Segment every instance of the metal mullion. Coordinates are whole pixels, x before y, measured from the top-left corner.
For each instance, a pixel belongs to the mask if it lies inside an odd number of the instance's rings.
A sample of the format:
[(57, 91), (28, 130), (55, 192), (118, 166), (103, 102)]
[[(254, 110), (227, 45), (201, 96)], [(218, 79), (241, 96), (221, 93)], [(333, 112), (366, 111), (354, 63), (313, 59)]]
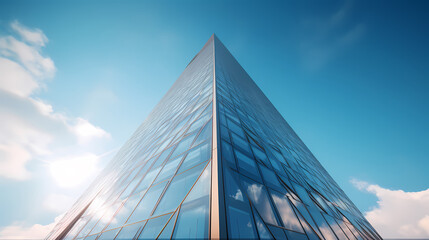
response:
[(178, 213), (177, 211), (177, 215), (174, 223), (172, 233), (171, 231), (170, 240), (172, 237), (177, 223), (177, 219), (178, 220), (181, 208), (181, 204), (180, 204), (177, 209)]
[[(199, 175), (195, 182), (193, 184), (190, 189), (187, 193), (184, 198), (180, 203), (178, 207), (177, 206), (176, 211), (178, 211), (175, 223), (173, 227), (173, 229), (172, 233), (173, 235), (175, 227), (175, 226), (180, 213), (180, 209), (183, 203), (186, 199), (187, 197), (193, 189), (194, 187), (197, 183), (206, 169), (207, 167), (211, 162), (209, 160), (206, 164), (206, 165), (202, 171)], [(203, 164), (203, 163), (199, 164), (196, 166)], [(184, 172), (180, 174), (178, 175), (180, 175), (184, 173)], [(196, 167), (195, 165), (193, 168)], [(192, 169), (191, 167), (189, 170)], [(171, 234), (171, 238), (172, 236)]]
[[(178, 208), (180, 207), (177, 207), (175, 211), (173, 211), (171, 216), (168, 220), (167, 222), (163, 227), (160, 232), (155, 238), (156, 239), (158, 239), (161, 234), (162, 234), (164, 230), (170, 222), (176, 213), (177, 213), (176, 219), (174, 220), (176, 223), (176, 220), (178, 216)], [(173, 231), (174, 229), (175, 223), (174, 223), (173, 227)], [(163, 215), (159, 215), (161, 216), (157, 216), (159, 217), (163, 216)], [(171, 239), (171, 234), (170, 237)], [(163, 214), (165, 215), (167, 214)]]
[[(186, 158), (187, 155), (189, 154), (186, 152), (193, 148), (192, 145), (196, 140), (198, 136), (206, 125), (211, 120), (209, 120), (201, 127), (199, 131), (196, 135), (192, 143), (191, 143), (189, 148), (185, 151), (184, 152), (182, 159), (178, 165), (173, 175), (168, 181), (169, 181), (161, 194), (151, 213), (151, 215), (154, 213), (165, 193), (178, 172), (179, 169), (181, 165)], [(154, 181), (155, 181), (159, 174), (162, 170), (162, 167), (160, 171), (158, 174), (155, 178)], [(183, 173), (186, 172), (185, 170)], [(205, 143), (205, 142), (206, 141), (202, 142)], [(200, 145), (203, 143), (199, 144)], [(191, 167), (190, 169), (192, 169)]]
[[(118, 196), (115, 200), (116, 201), (127, 188), (131, 183), (138, 175), (142, 169), (143, 169), (145, 165), (138, 165), (140, 166), (136, 166), (140, 168), (138, 169), (136, 174), (128, 183), (127, 185), (125, 182), (124, 181), (127, 180), (130, 175), (134, 172), (132, 171), (131, 170), (129, 174), (123, 181), (123, 182), (120, 183), (120, 185), (124, 185), (126, 184), (126, 187), (120, 192)], [(135, 189), (134, 187), (133, 191)]]
[[(203, 110), (198, 116), (198, 117), (194, 119), (191, 123), (187, 124), (189, 125), (187, 126), (185, 131), (179, 135), (180, 132), (178, 132), (176, 136), (171, 140), (173, 141), (169, 143), (171, 144), (174, 140), (176, 140), (180, 138), (177, 136), (184, 137), (188, 135), (187, 130), (189, 130), (189, 129), (192, 125), (193, 124), (200, 119), (203, 113), (204, 113), (208, 106), (206, 106)], [(191, 147), (192, 145), (196, 139), (193, 139), (195, 140), (191, 143)], [(210, 119), (212, 118), (212, 114), (209, 118)], [(204, 125), (208, 123), (207, 122), (203, 125), (204, 126), (206, 126)], [(202, 129), (198, 130), (201, 131), (201, 130)], [(199, 131), (198, 133), (200, 133)], [(179, 144), (178, 142), (177, 144)]]
[[(172, 137), (172, 138), (170, 142), (166, 147), (166, 149), (170, 147), (172, 144), (174, 140), (176, 140), (177, 137), (182, 135), (186, 132), (184, 132), (180, 134), (181, 130), (186, 129), (188, 129), (191, 125), (191, 124), (195, 122), (195, 119), (194, 121), (186, 125), (186, 122), (185, 125), (173, 136)], [(180, 122), (176, 123), (174, 127), (172, 127), (172, 129), (169, 134), (170, 134)], [(186, 117), (182, 119), (182, 120), (189, 116), (189, 115), (194, 113), (190, 112)], [(197, 100), (194, 105), (195, 105), (199, 102)], [(199, 117), (201, 114), (198, 116)], [(167, 135), (169, 136), (171, 135)]]
[[(115, 204), (116, 200), (113, 203), (105, 207), (104, 208), (103, 210), (105, 211), (102, 216), (101, 216), (97, 222), (89, 232), (87, 236), (91, 236), (89, 235), (91, 232), (97, 225), (106, 214), (108, 210), (108, 208), (113, 206)], [(117, 213), (122, 207), (123, 206), (125, 201), (121, 201), (121, 203), (117, 210), (115, 212), (109, 220), (108, 224), (103, 228), (101, 229), (99, 233), (103, 232), (108, 225), (109, 225), (111, 221)], [(98, 233), (95, 233), (91, 235), (94, 235)]]
[[(269, 234), (275, 239), (274, 235), (272, 234), (270, 229), (269, 229), (267, 225), (259, 213), (257, 212), (256, 207), (253, 207), (253, 203), (252, 205), (250, 198), (246, 196), (249, 203), (250, 213), (251, 211), (253, 221), (255, 225), (255, 229), (260, 239), (259, 229), (258, 231), (256, 220), (255, 218), (255, 214), (258, 215), (258, 216), (266, 227)], [(254, 210), (253, 208), (255, 208), (255, 212)]]
[[(137, 207), (150, 189), (153, 185), (153, 184), (156, 179), (157, 175), (149, 186), (146, 191), (143, 195), (140, 200), (136, 205), (136, 206), (128, 217), (125, 222), (127, 222), (134, 212)], [(148, 169), (148, 170), (145, 175), (144, 175), (140, 181), (136, 186), (137, 187), (138, 187), (140, 183), (141, 183), (146, 175), (156, 162), (158, 160), (155, 160), (152, 164)], [(166, 159), (168, 159), (168, 157), (170, 157), (173, 151), (172, 149), (172, 152), (170, 152)], [(160, 172), (162, 169), (161, 167)], [(158, 173), (159, 175), (159, 172)]]

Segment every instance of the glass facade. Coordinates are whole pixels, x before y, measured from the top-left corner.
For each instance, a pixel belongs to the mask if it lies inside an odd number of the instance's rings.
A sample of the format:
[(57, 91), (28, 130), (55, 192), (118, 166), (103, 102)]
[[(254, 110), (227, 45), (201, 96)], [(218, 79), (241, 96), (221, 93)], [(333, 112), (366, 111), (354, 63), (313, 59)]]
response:
[(213, 35), (198, 54), (191, 61), (179, 78), (147, 118), (104, 170), (47, 237), (47, 239), (198, 239), (219, 238), (242, 239), (382, 239), (321, 165), (235, 59), (217, 38)]

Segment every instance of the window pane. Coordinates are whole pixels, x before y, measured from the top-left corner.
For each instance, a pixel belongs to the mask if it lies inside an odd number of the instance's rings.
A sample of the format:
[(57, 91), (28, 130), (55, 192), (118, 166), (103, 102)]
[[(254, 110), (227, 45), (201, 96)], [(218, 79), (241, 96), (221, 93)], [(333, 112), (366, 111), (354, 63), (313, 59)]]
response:
[(237, 158), (237, 162), (241, 172), (245, 173), (249, 173), (253, 175), (251, 176), (257, 178), (255, 179), (260, 179), (259, 174), (255, 161), (239, 151), (235, 150), (235, 154)]
[(114, 239), (114, 238), (120, 229), (118, 228), (119, 229), (115, 229), (108, 231), (107, 231), (101, 234), (101, 236), (97, 239), (102, 240), (109, 240)]
[(157, 167), (157, 168), (149, 170), (149, 171), (140, 183), (134, 192), (137, 193), (142, 191), (148, 188), (152, 183), (155, 178), (159, 172), (161, 168), (162, 167)]
[(237, 135), (232, 133), (233, 134), (231, 134), (234, 145), (235, 146), (246, 152), (247, 154), (251, 154), (250, 146), (249, 146), (248, 142)]
[(307, 236), (304, 234), (302, 234), (295, 232), (285, 230), (286, 236), (287, 234), (288, 239), (299, 240), (308, 240)]
[(270, 203), (268, 197), (266, 190), (264, 186), (248, 179), (242, 178), (243, 184), (247, 192), (248, 197), (250, 198), (253, 204), (256, 208), (265, 222), (275, 225), (278, 225), (278, 223), (275, 216)]
[(186, 196), (186, 200), (183, 202), (185, 203), (198, 199), (198, 198), (207, 197), (210, 195), (211, 185), (211, 163), (208, 163), (207, 167), (205, 169), (198, 179), (194, 186), (192, 188), (191, 192)]
[[(318, 229), (315, 223), (305, 207), (304, 204), (294, 199), (289, 197), (289, 198), (292, 203), (298, 210), (299, 214), (304, 218), (306, 223), (303, 222), (302, 218), (301, 221), (301, 222), (308, 236), (309, 235), (310, 237), (310, 233), (309, 232), (315, 231), (315, 235), (316, 233), (322, 239), (321, 234)], [(309, 224), (312, 228), (312, 231), (307, 229), (309, 226), (305, 224)], [(309, 237), (311, 238), (309, 239), (315, 239), (313, 238)]]
[(261, 218), (259, 217), (258, 213), (254, 212), (255, 222), (256, 220), (256, 224), (258, 231), (260, 240), (261, 239), (273, 239), (271, 235), (267, 229)]
[(352, 240), (356, 239), (353, 235), (353, 234), (350, 230), (346, 225), (344, 221), (337, 220), (337, 222), (339, 225), (343, 230), (346, 234), (347, 237)]
[(182, 156), (176, 157), (175, 159), (171, 159), (167, 162), (158, 175), (158, 176), (155, 181), (155, 183), (160, 182), (164, 180), (168, 179), (172, 177), (176, 170), (178, 165), (182, 159), (183, 158), (183, 154)]
[(340, 240), (348, 240), (344, 233), (341, 229), (336, 222), (334, 218), (328, 215), (325, 215), (325, 218), (337, 236)]
[(178, 209), (174, 214), (172, 218), (170, 218), (170, 219), (166, 226), (162, 231), (158, 239), (170, 239), (172, 235), (173, 228), (174, 228), (177, 217)]
[(287, 239), (285, 235), (284, 230), (280, 228), (268, 225), (269, 228), (272, 234), (273, 234), (275, 239)]
[(228, 227), (229, 232), (229, 236), (233, 239), (253, 239), (257, 238), (253, 221), (249, 213), (247, 212), (231, 206), (228, 206), (228, 215), (229, 229)]
[[(202, 127), (202, 126), (208, 119), (211, 115), (206, 113), (211, 113), (211, 111), (212, 110), (211, 107), (208, 107), (204, 113), (202, 113), (202, 115), (199, 119), (194, 122), (188, 130), (188, 134), (189, 133)], [(210, 111), (210, 112), (208, 112), (206, 111)]]
[(225, 171), (225, 178), (226, 180), (224, 184), (225, 186), (226, 192), (225, 194), (227, 199), (229, 199), (232, 201), (237, 201), (244, 202), (244, 198), (243, 193), (240, 188), (231, 174), (232, 171), (227, 171), (229, 170)]
[(128, 221), (126, 222), (131, 223), (147, 219), (152, 211), (160, 195), (166, 184), (166, 182), (163, 182), (163, 183), (153, 186), (150, 188), (139, 204)]
[(313, 208), (310, 212), (311, 215), (315, 221), (319, 228), (319, 229), (325, 238), (327, 240), (335, 240), (337, 239), (331, 229), (322, 216), (320, 212), (314, 209)]
[(246, 238), (250, 239), (258, 237), (256, 231), (248, 199), (245, 192), (243, 192), (239, 185), (238, 174), (231, 170), (227, 166), (224, 169), (225, 176), (224, 180), (225, 192), (226, 204), (227, 216), (228, 230), (229, 236), (233, 236), (231, 238)]
[(171, 157), (175, 157), (189, 149), (195, 137), (196, 133), (197, 132), (195, 132), (188, 136), (183, 139), (178, 143), (177, 148), (176, 148), (171, 156)]
[(284, 195), (279, 194), (275, 192), (272, 192), (271, 195), (276, 206), (278, 213), (279, 213), (285, 228), (299, 232), (304, 232), (301, 225), (292, 208), (287, 197)]
[(138, 235), (143, 227), (145, 225), (146, 221), (142, 221), (144, 222), (141, 222), (123, 227), (122, 229), (117, 236), (116, 240), (117, 239), (132, 239)]
[(130, 197), (125, 203), (124, 205), (118, 212), (112, 220), (110, 224), (106, 229), (110, 229), (118, 227), (123, 225), (126, 221), (142, 197), (144, 193), (144, 192), (136, 194), (135, 194)]
[(148, 220), (147, 224), (144, 226), (143, 230), (140, 235), (138, 239), (155, 239), (159, 234), (162, 229), (167, 222), (171, 215), (172, 214), (166, 214), (168, 215), (163, 215), (163, 216)]
[(209, 160), (211, 153), (210, 145), (208, 142), (190, 150), (185, 159), (181, 165), (178, 173), (180, 173), (202, 162)]
[(264, 152), (263, 152), (256, 147), (252, 146), (252, 148), (256, 158), (260, 160), (267, 165), (269, 165), (267, 157)]
[(123, 200), (130, 195), (130, 194), (134, 189), (139, 182), (141, 178), (137, 176), (137, 177), (132, 180), (127, 186), (124, 192), (121, 194), (120, 199)]
[(283, 190), (283, 189), (280, 183), (277, 178), (275, 173), (267, 168), (261, 165), (259, 165), (263, 178), (264, 179), (266, 184), (269, 186), (279, 190)]
[(306, 205), (314, 206), (313, 202), (310, 198), (308, 193), (304, 188), (297, 184), (293, 184), (294, 187), (296, 191), (303, 203), (308, 204)]
[(153, 167), (151, 168), (155, 168), (162, 165), (173, 149), (173, 147), (170, 147), (167, 149), (162, 153), (160, 155), (156, 160), (156, 161)]
[(212, 123), (210, 120), (204, 127), (200, 134), (198, 135), (197, 139), (193, 145), (194, 146), (195, 146), (208, 139), (212, 136)]
[(223, 139), (229, 142), (230, 142), (230, 139), (228, 129), (222, 125), (221, 124), (220, 131), (222, 140)]
[(186, 195), (190, 190), (192, 186), (195, 182), (205, 166), (201, 163), (200, 165), (174, 177), (171, 183), (168, 187), (157, 208), (154, 215), (164, 214), (163, 213), (174, 211), (179, 205), (183, 200)]
[(180, 210), (176, 225), (174, 232), (173, 238), (180, 239), (201, 239), (208, 238), (209, 222), (209, 208), (210, 210), (209, 201), (209, 196), (203, 198), (199, 198), (193, 201), (189, 202), (183, 204)]
[(119, 202), (116, 202), (116, 203), (112, 205), (105, 208), (103, 216), (100, 219), (93, 229), (92, 229), (90, 234), (94, 234), (102, 231), (110, 221), (115, 213), (116, 213), (118, 209), (121, 205), (123, 203)]
[(231, 168), (236, 169), (235, 158), (234, 158), (232, 146), (226, 142), (222, 140), (221, 147), (222, 145), (222, 152), (221, 150), (222, 158), (223, 160), (227, 160), (222, 162), (230, 163), (229, 164)]
[(232, 122), (229, 118), (228, 121), (228, 125), (229, 129), (240, 136), (240, 137), (245, 138), (245, 135), (241, 127), (242, 126), (237, 125), (233, 120)]

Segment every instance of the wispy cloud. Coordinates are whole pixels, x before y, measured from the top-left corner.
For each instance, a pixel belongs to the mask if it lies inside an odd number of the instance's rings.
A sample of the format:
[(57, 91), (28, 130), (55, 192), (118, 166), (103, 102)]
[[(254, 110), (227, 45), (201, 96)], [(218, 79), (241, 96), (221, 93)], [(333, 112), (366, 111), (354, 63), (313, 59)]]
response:
[(384, 238), (429, 238), (429, 189), (417, 192), (408, 192), (401, 190), (393, 190), (384, 188), (378, 185), (369, 183), (352, 178), (351, 183), (360, 190), (373, 194), (378, 198), (377, 205), (364, 214), (367, 219)]
[[(35, 172), (28, 168), (30, 161), (40, 161), (45, 168), (44, 174), (48, 174), (57, 167), (57, 171), (51, 174), (52, 179), (56, 186), (48, 191), (45, 199), (38, 204), (48, 213), (64, 213), (71, 205), (77, 196), (70, 196), (64, 189), (89, 180), (87, 175), (93, 175), (98, 171), (97, 162), (104, 156), (96, 153), (106, 151), (101, 145), (111, 138), (109, 133), (82, 117), (70, 116), (55, 110), (51, 104), (37, 97), (37, 93), (46, 88), (46, 81), (55, 77), (56, 68), (53, 60), (44, 54), (43, 50), (48, 42), (48, 38), (41, 30), (27, 27), (16, 21), (12, 21), (7, 28), (11, 30), (9, 35), (0, 35), (0, 163), (0, 178), (6, 179), (12, 182), (29, 180)], [(0, 238), (16, 239), (31, 238), (44, 238), (62, 216), (56, 218), (54, 222), (46, 225), (34, 224), (24, 221), (16, 221), (5, 227), (0, 227)], [(80, 181), (72, 181), (76, 178)], [(81, 167), (85, 167), (84, 172)]]
[(299, 49), (303, 66), (309, 70), (314, 71), (321, 69), (343, 53), (350, 47), (361, 39), (365, 33), (366, 27), (364, 23), (360, 22), (352, 21), (350, 16), (353, 6), (353, 1), (345, 1), (336, 11), (332, 11), (329, 15), (307, 16), (301, 23), (301, 27), (302, 31), (300, 37)]
[(21, 24), (17, 21), (15, 19), (10, 25), (13, 30), (26, 42), (34, 45), (43, 47), (48, 42), (48, 38), (46, 36), (42, 31), (42, 30), (36, 28), (32, 29), (29, 28)]
[(46, 225), (36, 224), (28, 226), (23, 222), (16, 222), (11, 225), (6, 227), (0, 228), (0, 239), (44, 239), (47, 235), (52, 229), (61, 219), (65, 215), (62, 214), (55, 218), (54, 222)]
[(0, 177), (17, 180), (24, 180), (30, 178), (31, 174), (26, 167), (29, 161), (36, 159), (49, 160), (54, 160), (59, 156), (63, 156), (69, 153), (85, 155), (93, 150), (86, 146), (95, 139), (107, 139), (111, 136), (104, 130), (94, 125), (84, 118), (78, 117), (73, 117), (54, 111), (52, 105), (34, 96), (35, 92), (44, 87), (44, 80), (54, 77), (56, 69), (53, 60), (43, 54), (43, 47), (49, 41), (40, 29), (32, 29), (24, 26), (15, 20), (9, 25), (12, 30), (11, 35), (0, 36), (0, 94), (0, 117), (2, 121), (0, 128)]

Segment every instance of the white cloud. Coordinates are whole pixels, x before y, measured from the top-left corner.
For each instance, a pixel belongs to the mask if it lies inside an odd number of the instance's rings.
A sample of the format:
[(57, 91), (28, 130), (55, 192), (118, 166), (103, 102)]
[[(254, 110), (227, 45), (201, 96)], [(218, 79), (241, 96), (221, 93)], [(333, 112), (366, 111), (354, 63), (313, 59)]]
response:
[(15, 37), (11, 36), (4, 36), (0, 38), (0, 53), (4, 59), (5, 58), (12, 59), (21, 65), (30, 73), (35, 77), (41, 79), (51, 77), (53, 77), (56, 69), (54, 63), (51, 58), (42, 56), (41, 48), (27, 44), (26, 42), (18, 41)]
[(75, 123), (72, 127), (72, 131), (79, 137), (79, 139), (82, 143), (86, 143), (94, 138), (109, 138), (110, 136), (109, 134), (99, 127), (92, 125), (88, 120), (81, 118), (76, 118)]
[(377, 204), (379, 204), (364, 214), (367, 219), (379, 233), (379, 234), (385, 238), (429, 238), (429, 189), (417, 192), (406, 192), (402, 190), (392, 190), (384, 188), (374, 184), (370, 184), (366, 182), (353, 179), (351, 182), (359, 189), (375, 195), (378, 199)]
[(39, 87), (39, 85), (32, 75), (25, 70), (21, 65), (15, 62), (5, 58), (0, 57), (0, 72), (2, 73), (0, 79), (0, 89), (5, 90), (11, 92), (20, 96), (28, 96)]
[[(0, 35), (0, 177), (14, 181), (24, 181), (40, 173), (45, 174), (51, 173), (52, 181), (56, 186), (51, 188), (44, 201), (37, 203), (31, 203), (42, 207), (46, 214), (65, 212), (75, 200), (76, 196), (72, 193), (96, 175), (99, 169), (97, 164), (104, 155), (98, 155), (97, 152), (107, 152), (102, 144), (111, 137), (106, 131), (81, 117), (70, 116), (55, 110), (52, 105), (36, 96), (39, 91), (46, 88), (46, 81), (54, 77), (56, 68), (52, 59), (44, 55), (42, 50), (49, 40), (40, 29), (32, 29), (24, 26), (15, 20), (9, 25), (12, 32), (8, 35)], [(31, 224), (25, 221), (16, 221), (9, 225), (0, 229), (0, 239), (45, 238), (62, 216), (58, 216), (53, 223), (47, 225)], [(31, 161), (39, 161), (46, 168), (44, 172), (39, 169), (35, 170), (28, 166)], [(44, 188), (34, 181), (34, 187)], [(51, 189), (57, 189), (53, 193)]]
[(19, 34), (23, 39), (25, 41), (38, 46), (45, 46), (45, 45), (48, 41), (48, 39), (43, 32), (39, 29), (31, 29), (24, 26), (17, 21), (15, 21), (11, 23), (11, 28)]
[(12, 144), (8, 145), (0, 145), (0, 159), (4, 159), (0, 161), (0, 176), (3, 176), (7, 178), (15, 179), (20, 180), (24, 180), (30, 177), (30, 173), (25, 167), (26, 163), (31, 159), (31, 155), (25, 149), (20, 146), (16, 144)]
[(60, 220), (63, 216), (65, 214), (62, 214), (55, 218), (54, 222), (51, 223), (46, 225), (36, 224), (35, 224), (31, 226), (27, 226), (23, 223), (21, 222), (17, 222), (9, 226), (1, 228), (0, 231), (0, 239), (44, 239), (47, 235)]
[[(40, 29), (31, 29), (14, 20), (10, 26), (14, 32), (6, 36), (0, 36), (0, 94), (0, 118), (2, 122), (0, 126), (0, 177), (17, 180), (24, 180), (31, 177), (31, 173), (26, 167), (29, 161), (37, 159), (46, 162), (52, 162), (60, 157), (93, 155), (94, 140), (107, 139), (111, 136), (103, 129), (94, 125), (84, 118), (78, 117), (72, 117), (55, 111), (52, 105), (34, 96), (36, 92), (44, 87), (44, 81), (54, 76), (56, 69), (53, 60), (42, 53), (42, 48), (49, 41)], [(69, 158), (71, 162), (75, 158)]]

